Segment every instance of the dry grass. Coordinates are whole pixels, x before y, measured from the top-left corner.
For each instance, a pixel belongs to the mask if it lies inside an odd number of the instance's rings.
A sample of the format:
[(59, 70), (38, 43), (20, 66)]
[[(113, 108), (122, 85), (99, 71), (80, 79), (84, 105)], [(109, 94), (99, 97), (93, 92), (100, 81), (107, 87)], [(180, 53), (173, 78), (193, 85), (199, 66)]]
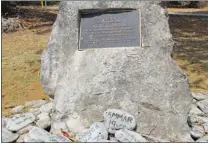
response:
[(175, 44), (173, 52), (173, 57), (181, 68), (184, 70), (187, 75), (189, 79), (191, 91), (208, 91), (208, 37), (208, 26), (207, 28), (208, 19), (206, 18), (183, 17), (176, 17), (172, 16), (169, 21), (171, 32), (173, 35), (173, 39), (175, 40)]
[(201, 9), (197, 8), (168, 8), (168, 12), (184, 13), (208, 13), (208, 6), (204, 7), (206, 8), (199, 8)]

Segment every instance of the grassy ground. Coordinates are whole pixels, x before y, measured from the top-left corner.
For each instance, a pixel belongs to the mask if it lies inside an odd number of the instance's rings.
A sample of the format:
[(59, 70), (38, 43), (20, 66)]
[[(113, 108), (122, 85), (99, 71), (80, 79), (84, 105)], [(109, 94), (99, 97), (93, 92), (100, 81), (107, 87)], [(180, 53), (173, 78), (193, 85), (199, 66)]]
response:
[[(22, 7), (21, 10), (22, 22), (26, 27), (25, 29), (21, 29), (16, 32), (4, 34), (2, 36), (2, 103), (3, 115), (9, 114), (8, 110), (9, 111), (12, 106), (23, 104), (25, 103), (25, 101), (37, 99), (48, 99), (47, 95), (42, 90), (39, 78), (40, 62), (40, 58), (42, 50), (44, 49), (48, 40), (51, 31), (51, 27), (56, 17), (57, 11), (53, 10), (45, 11), (39, 8), (29, 7)], [(173, 38), (176, 42), (173, 53), (173, 57), (176, 61), (189, 77), (190, 84), (191, 90), (196, 91), (208, 91), (208, 49), (207, 51), (208, 45), (208, 31), (207, 27), (208, 19), (187, 18), (177, 17), (170, 17), (169, 24), (170, 22), (170, 28), (173, 35)]]

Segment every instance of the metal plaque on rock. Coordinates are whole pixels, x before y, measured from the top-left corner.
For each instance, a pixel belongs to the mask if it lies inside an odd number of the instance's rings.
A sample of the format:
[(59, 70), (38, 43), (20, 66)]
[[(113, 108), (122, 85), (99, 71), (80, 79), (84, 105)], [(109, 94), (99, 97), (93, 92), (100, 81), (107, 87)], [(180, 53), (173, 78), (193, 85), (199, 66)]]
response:
[(141, 42), (141, 33), (140, 14), (138, 10), (133, 10), (129, 11), (114, 11), (93, 12), (81, 15), (79, 37), (79, 50), (82, 50), (92, 48), (104, 48), (125, 47), (133, 47), (140, 46)]

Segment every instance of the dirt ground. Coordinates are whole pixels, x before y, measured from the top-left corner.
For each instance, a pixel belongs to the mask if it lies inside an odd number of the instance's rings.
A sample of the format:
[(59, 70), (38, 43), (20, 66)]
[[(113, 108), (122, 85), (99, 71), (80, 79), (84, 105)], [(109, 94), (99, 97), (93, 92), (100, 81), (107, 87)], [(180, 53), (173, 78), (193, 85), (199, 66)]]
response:
[[(50, 10), (46, 11), (40, 8), (21, 7), (21, 16), (20, 20), (24, 25), (26, 27), (15, 32), (5, 34), (4, 32), (2, 35), (2, 107), (3, 115), (8, 115), (10, 110), (12, 106), (23, 104), (27, 101), (37, 99), (48, 99), (48, 96), (44, 92), (41, 86), (39, 77), (40, 67), (40, 58), (42, 51), (45, 47), (49, 38), (53, 23), (56, 18), (57, 10)], [(175, 44), (172, 56), (176, 61), (178, 65), (182, 68), (187, 75), (189, 79), (190, 83), (190, 87), (192, 91), (208, 91), (208, 42), (208, 28), (207, 24), (208, 22), (208, 18), (204, 19), (195, 18), (179, 17), (170, 17), (169, 21), (170, 25), (171, 32), (176, 43)]]

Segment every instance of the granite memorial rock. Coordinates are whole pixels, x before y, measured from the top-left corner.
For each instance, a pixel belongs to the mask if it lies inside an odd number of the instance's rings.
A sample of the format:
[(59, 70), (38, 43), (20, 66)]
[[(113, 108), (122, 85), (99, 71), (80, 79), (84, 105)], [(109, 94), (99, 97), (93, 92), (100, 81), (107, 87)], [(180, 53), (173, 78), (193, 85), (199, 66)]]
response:
[(173, 45), (172, 35), (170, 33), (168, 19), (165, 8), (162, 7), (158, 1), (67, 1), (60, 3), (60, 11), (54, 24), (48, 44), (42, 55), (41, 66), (41, 79), (42, 85), (46, 93), (55, 100), (55, 110), (53, 114), (53, 122), (67, 122), (67, 127), (74, 126), (81, 129), (88, 127), (94, 122), (98, 122), (103, 120), (102, 114), (108, 109), (117, 109), (122, 110), (134, 116), (137, 125), (136, 130), (139, 134), (146, 134), (163, 139), (174, 141), (186, 141), (190, 139), (189, 128), (187, 124), (187, 114), (190, 108), (192, 99), (188, 84), (187, 78), (179, 67), (175, 63), (170, 56), (172, 51)]

